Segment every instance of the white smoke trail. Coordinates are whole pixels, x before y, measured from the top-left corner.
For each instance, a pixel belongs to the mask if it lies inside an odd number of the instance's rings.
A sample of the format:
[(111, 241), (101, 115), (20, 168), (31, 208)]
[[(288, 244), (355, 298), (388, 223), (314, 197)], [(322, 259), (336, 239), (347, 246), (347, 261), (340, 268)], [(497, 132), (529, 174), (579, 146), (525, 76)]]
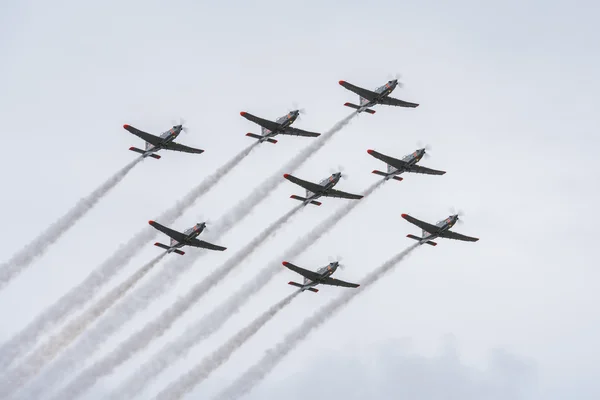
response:
[(157, 400), (173, 400), (180, 399), (208, 377), (211, 373), (229, 359), (229, 357), (247, 341), (251, 338), (268, 322), (281, 310), (287, 306), (301, 291), (297, 290), (270, 308), (232, 337), (220, 347), (212, 353), (199, 364), (170, 384), (154, 398)]
[[(203, 253), (197, 252), (176, 260), (173, 266), (168, 266), (164, 268), (148, 282), (110, 310), (99, 323), (84, 335), (80, 341), (61, 356), (52, 370), (47, 370), (46, 379), (39, 379), (40, 384), (33, 389), (35, 395), (28, 398), (35, 398), (46, 391), (52, 385), (69, 375), (80, 365), (106, 340), (134, 315), (148, 306), (177, 281)], [(281, 169), (268, 178), (221, 218), (212, 229), (214, 233), (210, 235), (209, 239), (213, 240), (223, 235), (244, 217), (250, 213), (259, 203), (283, 181), (282, 174), (296, 169), (300, 166), (319, 149), (337, 132), (347, 125), (357, 113), (353, 112), (305, 148)], [(94, 385), (96, 381), (111, 371), (102, 362), (91, 365), (78, 376), (57, 395), (57, 399), (75, 399)]]
[(52, 224), (36, 238), (21, 250), (15, 254), (12, 258), (0, 265), (0, 290), (13, 279), (21, 273), (37, 258), (44, 254), (48, 249), (54, 243), (83, 217), (89, 211), (135, 167), (143, 158), (138, 157), (116, 173), (86, 197), (82, 199), (62, 217)]
[[(64, 295), (7, 342), (4, 343), (0, 349), (0, 371), (7, 367), (19, 356), (32, 348), (38, 339), (51, 328), (65, 320), (69, 315), (84, 306), (103, 285), (123, 266), (134, 256), (156, 235), (156, 230), (146, 225), (143, 229), (115, 251), (111, 257), (106, 260), (89, 274), (84, 281)], [(196, 200), (206, 193), (213, 187), (229, 172), (250, 153), (256, 144), (255, 143), (242, 151), (194, 188), (157, 219), (164, 223), (171, 223), (181, 216)]]
[[(170, 307), (161, 313), (161, 315), (124, 341), (113, 351), (100, 362), (106, 364), (106, 369), (112, 370), (145, 348), (154, 340), (162, 336), (182, 314), (195, 304), (213, 287), (223, 280), (233, 269), (239, 265), (257, 249), (266, 240), (280, 228), (297, 212), (304, 206), (299, 205), (281, 217), (273, 223), (227, 261), (200, 282), (193, 286), (187, 294), (181, 297)], [(142, 364), (136, 373), (108, 397), (114, 400), (119, 398), (128, 400), (134, 397), (137, 392), (142, 390), (150, 376), (154, 376), (153, 371), (146, 371)]]
[(148, 273), (167, 253), (162, 253), (139, 269), (126, 280), (110, 291), (95, 304), (64, 327), (59, 333), (55, 335), (29, 355), (16, 367), (9, 371), (0, 378), (0, 398), (5, 398), (19, 388), (38, 372), (41, 368), (49, 362), (63, 349), (71, 343), (97, 318), (101, 315), (127, 292), (132, 287)]
[(315, 312), (312, 316), (308, 318), (297, 328), (285, 336), (284, 340), (273, 348), (266, 352), (261, 360), (214, 398), (216, 400), (238, 399), (249, 391), (257, 384), (292, 350), (314, 330), (326, 322), (362, 292), (376, 282), (413, 251), (420, 244), (416, 243), (390, 259), (361, 280), (361, 286), (354, 290), (346, 290), (343, 294)]
[[(262, 287), (279, 272), (284, 270), (281, 264), (282, 260), (296, 257), (317, 241), (337, 224), (340, 220), (365, 199), (357, 201), (349, 201), (347, 205), (339, 209), (335, 213), (305, 235), (283, 254), (265, 267), (254, 277), (223, 303), (209, 314), (205, 316), (191, 326), (185, 329), (183, 335), (166, 345), (136, 372), (134, 383), (126, 393), (130, 395), (145, 387), (160, 373), (179, 358), (185, 356), (191, 348), (216, 331), (253, 295), (259, 292)], [(374, 184), (362, 193), (366, 198), (385, 182), (380, 180)]]

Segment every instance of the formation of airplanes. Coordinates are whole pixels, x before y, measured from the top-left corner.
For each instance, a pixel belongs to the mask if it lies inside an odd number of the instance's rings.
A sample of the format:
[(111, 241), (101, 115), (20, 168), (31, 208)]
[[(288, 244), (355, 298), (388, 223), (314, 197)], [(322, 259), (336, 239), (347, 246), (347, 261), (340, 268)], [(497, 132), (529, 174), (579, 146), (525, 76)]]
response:
[[(343, 104), (360, 112), (374, 114), (373, 106), (382, 105), (416, 108), (419, 104), (393, 98), (389, 95), (400, 85), (397, 79), (393, 79), (372, 91), (354, 85), (342, 80), (338, 84), (360, 96), (358, 104), (348, 103)], [(241, 116), (261, 127), (261, 134), (248, 133), (245, 135), (262, 142), (277, 143), (274, 137), (278, 135), (285, 135), (317, 138), (321, 134), (292, 127), (300, 114), (300, 110), (293, 110), (273, 121), (261, 118), (247, 112), (240, 112)], [(372, 173), (383, 177), (385, 181), (391, 179), (402, 181), (401, 174), (410, 173), (433, 175), (444, 175), (446, 171), (436, 170), (418, 164), (426, 153), (426, 148), (420, 148), (400, 159), (369, 149), (367, 153), (386, 164), (387, 171), (373, 170)], [(317, 183), (304, 180), (289, 174), (284, 174), (284, 178), (305, 189), (304, 197), (292, 194), (291, 198), (303, 202), (304, 207), (309, 204), (320, 206), (322, 203), (316, 200), (322, 197), (330, 197), (354, 200), (360, 200), (364, 196), (334, 189), (342, 177), (342, 172), (336, 172)], [(144, 150), (134, 147), (128, 149), (140, 154), (144, 157), (161, 158), (156, 152), (163, 150), (169, 150), (199, 154), (205, 151), (183, 145), (174, 141), (185, 129), (181, 123), (157, 136), (145, 132), (126, 124), (123, 128), (144, 140), (146, 144)], [(166, 227), (154, 221), (149, 221), (150, 225), (170, 237), (169, 246), (158, 242), (154, 244), (170, 253), (185, 255), (181, 247), (188, 246), (223, 252), (227, 248), (197, 239), (206, 227), (206, 222), (198, 223), (182, 232)], [(402, 214), (402, 218), (422, 229), (422, 236), (406, 235), (420, 244), (437, 245), (433, 240), (437, 238), (445, 238), (463, 241), (475, 242), (479, 239), (454, 232), (450, 230), (459, 220), (459, 215), (455, 214), (435, 224), (425, 222), (406, 214)], [(305, 277), (302, 283), (290, 281), (290, 285), (297, 287), (302, 291), (319, 292), (315, 287), (321, 284), (353, 288), (360, 285), (336, 279), (331, 276), (340, 266), (339, 262), (335, 261), (314, 271), (304, 269), (284, 260), (283, 266)]]

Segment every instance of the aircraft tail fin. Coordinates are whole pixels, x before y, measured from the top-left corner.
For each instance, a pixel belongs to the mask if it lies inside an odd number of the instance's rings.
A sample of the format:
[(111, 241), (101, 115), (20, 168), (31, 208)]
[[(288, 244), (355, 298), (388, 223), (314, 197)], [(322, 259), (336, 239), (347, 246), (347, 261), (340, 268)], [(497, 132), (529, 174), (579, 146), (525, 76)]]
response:
[[(260, 140), (264, 138), (265, 137), (255, 134), (251, 133), (247, 133), (246, 136), (251, 137), (255, 139)], [(265, 141), (270, 142), (268, 143), (276, 144), (277, 142), (278, 141), (270, 138), (266, 138)]]
[[(303, 201), (303, 202), (307, 201), (307, 198), (301, 197), (302, 196), (292, 195), (290, 198), (301, 201)], [(322, 203), (315, 200), (313, 200), (308, 203), (318, 206), (320, 206)]]
[[(357, 110), (360, 110), (362, 107), (352, 103), (347, 102), (343, 105)], [(364, 108), (362, 111), (366, 112), (370, 114), (375, 114), (375, 110), (367, 109), (369, 108)]]

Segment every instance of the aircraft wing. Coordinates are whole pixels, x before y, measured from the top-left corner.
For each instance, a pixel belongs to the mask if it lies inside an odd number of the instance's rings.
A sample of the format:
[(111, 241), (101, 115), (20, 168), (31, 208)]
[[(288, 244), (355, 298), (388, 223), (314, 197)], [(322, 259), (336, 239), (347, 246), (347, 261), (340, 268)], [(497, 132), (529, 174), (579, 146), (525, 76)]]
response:
[(149, 221), (149, 224), (152, 226), (156, 229), (164, 233), (168, 236), (178, 241), (179, 242), (183, 242), (186, 236), (182, 233), (166, 227), (154, 221)]
[(464, 235), (451, 231), (448, 230), (439, 234), (439, 237), (447, 238), (452, 239), (464, 241), (475, 242), (479, 240), (478, 238), (471, 237)]
[(409, 222), (430, 233), (434, 233), (438, 231), (440, 227), (425, 222), (417, 219), (411, 216), (406, 214), (402, 214), (402, 217)]
[(159, 137), (140, 130), (131, 126), (126, 124), (127, 125), (123, 125), (124, 129), (125, 129), (131, 133), (139, 137), (145, 141), (152, 144), (152, 145), (156, 145), (162, 141), (163, 140)]
[(387, 96), (378, 101), (382, 104), (393, 106), (398, 106), (402, 107), (415, 108), (419, 106), (419, 104), (415, 103), (407, 102)]
[(227, 249), (224, 247), (212, 244), (205, 241), (194, 238), (191, 242), (187, 243), (190, 245), (196, 247), (202, 248), (219, 251), (223, 251)]
[(289, 135), (299, 136), (310, 137), (316, 137), (320, 136), (320, 133), (310, 132), (295, 128), (290, 126), (290, 127), (286, 128), (283, 132), (279, 132), (280, 134)]
[(392, 166), (399, 170), (404, 170), (408, 168), (408, 163), (405, 162), (401, 160), (388, 156), (385, 155), (373, 150), (368, 150), (368, 153), (374, 157), (386, 163), (387, 164)]
[(444, 171), (436, 170), (421, 166), (417, 165), (414, 165), (407, 168), (406, 169), (407, 172), (435, 175), (443, 175), (447, 172)]
[(283, 264), (284, 266), (293, 271), (311, 280), (312, 281), (316, 281), (320, 279), (321, 277), (320, 275), (312, 271), (304, 269), (286, 261), (284, 261)]
[(326, 277), (325, 279), (321, 278), (320, 282), (318, 283), (329, 285), (347, 287), (355, 288), (360, 286), (359, 284), (355, 284), (353, 283), (347, 282), (330, 277)]
[(293, 183), (294, 183), (314, 193), (322, 191), (323, 187), (323, 186), (310, 182), (303, 180), (289, 174), (285, 174), (284, 177)]
[(366, 89), (361, 88), (344, 81), (339, 81), (340, 85), (349, 90), (368, 100), (372, 100), (376, 98), (378, 95), (377, 93)]
[(241, 112), (240, 115), (249, 120), (271, 131), (275, 131), (279, 129), (279, 124), (276, 123), (262, 118), (257, 117), (251, 114), (246, 112)]
[(333, 189), (329, 189), (322, 194), (327, 197), (332, 197), (350, 199), (360, 199), (364, 197), (363, 195), (358, 195), (345, 192)]
[(164, 143), (163, 148), (170, 150), (183, 152), (199, 154), (204, 152), (204, 150), (190, 147), (174, 142), (171, 142), (166, 144), (165, 145)]

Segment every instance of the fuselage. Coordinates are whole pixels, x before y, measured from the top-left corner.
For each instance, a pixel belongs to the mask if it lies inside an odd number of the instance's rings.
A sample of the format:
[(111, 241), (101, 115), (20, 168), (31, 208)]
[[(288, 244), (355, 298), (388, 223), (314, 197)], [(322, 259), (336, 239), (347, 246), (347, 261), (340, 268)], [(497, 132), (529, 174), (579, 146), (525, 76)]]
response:
[(186, 245), (193, 239), (200, 235), (205, 228), (207, 223), (198, 223), (190, 228), (186, 229), (183, 233), (185, 235), (185, 239), (181, 242), (171, 238), (169, 250), (166, 252), (170, 253), (177, 249), (182, 247)]
[(311, 202), (309, 201), (315, 200), (319, 198), (330, 189), (331, 189), (338, 183), (340, 179), (342, 174), (339, 172), (337, 172), (319, 182), (319, 186), (323, 187), (320, 191), (315, 193), (308, 190), (306, 192), (306, 201), (303, 203), (307, 204)]
[(377, 104), (379, 104), (380, 100), (390, 95), (397, 86), (399, 80), (395, 79), (387, 82), (386, 84), (375, 89), (374, 92), (378, 94), (378, 96), (372, 100), (366, 99), (360, 96), (360, 104), (359, 102), (360, 107), (358, 111), (359, 113), (363, 111), (368, 108), (372, 107)]
[(160, 134), (161, 142), (156, 145), (153, 145), (147, 142), (146, 141), (146, 146), (145, 151), (143, 155), (144, 158), (157, 151), (165, 147), (163, 146), (175, 140), (182, 131), (182, 125), (176, 125), (170, 129)]
[[(418, 149), (414, 151), (414, 152), (403, 157), (401, 160), (406, 163), (410, 166), (417, 164), (423, 157), (426, 151), (423, 147), (422, 149)], [(384, 180), (389, 180), (394, 176), (402, 174), (406, 169), (398, 169), (388, 164), (387, 167), (387, 174)]]
[(444, 232), (450, 229), (455, 225), (458, 220), (458, 215), (452, 215), (447, 218), (443, 220), (436, 223), (435, 226), (439, 228), (434, 232), (427, 232), (423, 230), (422, 238), (419, 243), (422, 244), (435, 238), (439, 237), (440, 233)]
[[(320, 275), (320, 279), (322, 279), (331, 276), (337, 269), (339, 265), (339, 262), (333, 262), (329, 264), (316, 270), (315, 272)], [(305, 277), (303, 282), (302, 291), (306, 290), (309, 288), (316, 286), (320, 283), (320, 280), (313, 281)]]
[(280, 125), (276, 130), (272, 131), (266, 128), (262, 127), (262, 134), (263, 138), (260, 139), (259, 142), (264, 142), (267, 138), (275, 136), (287, 128), (294, 123), (294, 121), (298, 118), (299, 114), (299, 110), (294, 110), (279, 118), (275, 122)]

